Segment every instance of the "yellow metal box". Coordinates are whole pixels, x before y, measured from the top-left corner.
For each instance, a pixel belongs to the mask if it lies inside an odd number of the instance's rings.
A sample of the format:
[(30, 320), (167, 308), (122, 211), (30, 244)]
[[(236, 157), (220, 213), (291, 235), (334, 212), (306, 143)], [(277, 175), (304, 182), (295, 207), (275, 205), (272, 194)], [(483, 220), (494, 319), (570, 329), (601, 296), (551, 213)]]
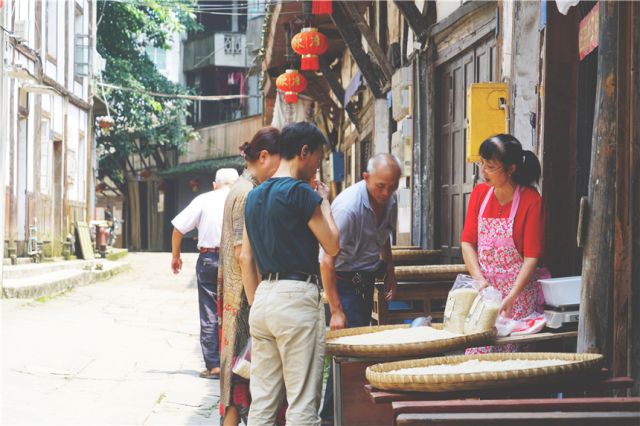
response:
[(472, 162), (479, 161), (479, 148), (482, 142), (487, 138), (497, 134), (508, 132), (506, 116), (506, 110), (508, 103), (508, 87), (506, 83), (476, 83), (470, 85), (467, 94), (467, 155), (466, 162)]

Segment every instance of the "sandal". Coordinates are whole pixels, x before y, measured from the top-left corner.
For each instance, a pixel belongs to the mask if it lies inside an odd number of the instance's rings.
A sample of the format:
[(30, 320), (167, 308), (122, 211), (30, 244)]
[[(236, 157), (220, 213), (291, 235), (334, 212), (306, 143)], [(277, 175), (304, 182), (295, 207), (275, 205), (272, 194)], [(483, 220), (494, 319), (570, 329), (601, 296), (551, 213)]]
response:
[[(215, 369), (210, 369), (212, 370), (207, 369), (203, 371), (199, 374), (199, 377), (209, 379), (219, 379), (220, 375), (220, 373), (219, 369), (217, 368)], [(214, 370), (218, 370), (217, 372), (214, 372)]]

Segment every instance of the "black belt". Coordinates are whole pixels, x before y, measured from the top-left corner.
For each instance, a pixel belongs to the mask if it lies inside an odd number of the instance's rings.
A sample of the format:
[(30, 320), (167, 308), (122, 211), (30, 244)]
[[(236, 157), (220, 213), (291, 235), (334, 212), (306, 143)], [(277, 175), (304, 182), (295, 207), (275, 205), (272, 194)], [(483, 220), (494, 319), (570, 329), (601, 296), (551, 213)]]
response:
[(320, 283), (317, 275), (312, 274), (300, 273), (266, 273), (262, 275), (262, 279), (267, 281), (278, 280), (292, 280), (299, 281), (310, 282), (318, 286), (320, 285)]

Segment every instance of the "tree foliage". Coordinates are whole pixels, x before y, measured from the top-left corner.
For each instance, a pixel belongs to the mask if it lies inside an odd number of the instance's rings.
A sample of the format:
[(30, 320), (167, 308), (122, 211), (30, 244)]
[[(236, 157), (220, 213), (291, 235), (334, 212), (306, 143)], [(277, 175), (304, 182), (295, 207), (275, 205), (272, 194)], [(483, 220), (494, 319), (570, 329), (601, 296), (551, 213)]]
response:
[(167, 166), (165, 155), (171, 151), (181, 151), (187, 142), (194, 134), (193, 129), (184, 122), (189, 100), (151, 96), (148, 92), (178, 94), (189, 94), (187, 88), (170, 81), (160, 73), (145, 51), (147, 46), (167, 49), (174, 38), (185, 32), (200, 29), (192, 10), (196, 0), (137, 0), (133, 1), (102, 1), (98, 3), (97, 51), (107, 62), (101, 78), (103, 82), (131, 90), (110, 89), (98, 87), (98, 94), (105, 100), (115, 125), (107, 131), (99, 131), (97, 138), (100, 178), (107, 176), (117, 185), (121, 193), (126, 192), (126, 176), (135, 172), (131, 158), (138, 155), (144, 165), (154, 164), (159, 170)]

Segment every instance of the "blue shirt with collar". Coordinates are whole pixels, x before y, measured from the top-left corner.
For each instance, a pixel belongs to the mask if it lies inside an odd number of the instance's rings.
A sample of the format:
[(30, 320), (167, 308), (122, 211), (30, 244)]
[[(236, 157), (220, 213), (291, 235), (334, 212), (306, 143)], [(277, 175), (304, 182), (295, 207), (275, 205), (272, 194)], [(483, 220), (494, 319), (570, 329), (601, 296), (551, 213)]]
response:
[(371, 205), (365, 181), (361, 181), (347, 188), (336, 197), (331, 206), (333, 216), (340, 233), (340, 251), (335, 260), (335, 271), (340, 272), (372, 272), (378, 269), (381, 261), (380, 252), (395, 230), (397, 218), (397, 197), (394, 193), (387, 204), (382, 220), (378, 226), (375, 213)]

